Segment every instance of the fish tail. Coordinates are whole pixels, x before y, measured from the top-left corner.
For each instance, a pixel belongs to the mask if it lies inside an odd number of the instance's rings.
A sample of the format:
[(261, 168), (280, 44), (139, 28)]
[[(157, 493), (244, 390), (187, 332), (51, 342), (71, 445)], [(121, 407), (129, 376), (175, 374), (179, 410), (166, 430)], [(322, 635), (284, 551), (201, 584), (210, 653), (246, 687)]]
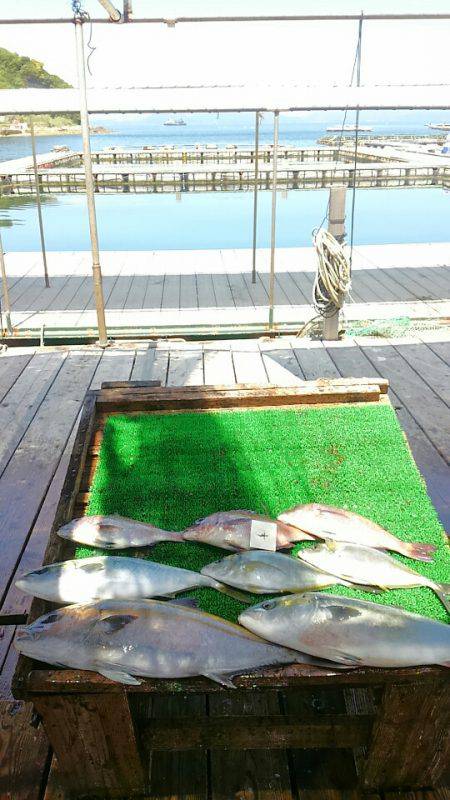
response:
[(435, 545), (429, 543), (413, 542), (403, 542), (399, 548), (399, 552), (404, 555), (413, 559), (425, 562), (432, 562), (436, 549), (437, 549)]
[(209, 578), (207, 585), (228, 596), (234, 599), (244, 603), (249, 604), (252, 602), (251, 598), (246, 594), (238, 590), (228, 586), (222, 583), (211, 578)]
[(317, 541), (317, 538), (307, 532), (300, 529), (293, 529), (289, 536), (289, 543), (292, 544), (296, 542), (305, 541)]
[(439, 599), (449, 615), (450, 615), (450, 597), (446, 596), (450, 594), (450, 588), (449, 584), (443, 584), (438, 587), (434, 588), (434, 592)]

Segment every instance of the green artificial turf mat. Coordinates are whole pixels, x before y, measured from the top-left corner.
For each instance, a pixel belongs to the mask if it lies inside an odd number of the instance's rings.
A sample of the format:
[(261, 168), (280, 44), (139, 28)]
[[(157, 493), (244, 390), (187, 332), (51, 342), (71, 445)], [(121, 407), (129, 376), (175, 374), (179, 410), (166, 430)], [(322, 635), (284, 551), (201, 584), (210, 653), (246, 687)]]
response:
[[(350, 509), (372, 519), (403, 540), (435, 543), (438, 548), (434, 563), (427, 564), (398, 557), (411, 567), (437, 581), (450, 581), (450, 558), (443, 531), (393, 411), (390, 406), (365, 404), (328, 407), (137, 415), (114, 415), (107, 420), (87, 514), (118, 514), (147, 522), (168, 530), (182, 530), (199, 518), (218, 510), (249, 509), (275, 517), (284, 510), (298, 503), (318, 502)], [(447, 622), (445, 609), (432, 591), (426, 588), (390, 591), (377, 595), (336, 586), (332, 592), (396, 605)], [(197, 570), (207, 563), (225, 556), (230, 552), (192, 542), (161, 543), (138, 554), (156, 561)], [(235, 620), (243, 604), (207, 588), (189, 592), (204, 610)], [(79, 546), (77, 556), (82, 557), (107, 552)], [(262, 600), (261, 596), (251, 596), (254, 603)]]

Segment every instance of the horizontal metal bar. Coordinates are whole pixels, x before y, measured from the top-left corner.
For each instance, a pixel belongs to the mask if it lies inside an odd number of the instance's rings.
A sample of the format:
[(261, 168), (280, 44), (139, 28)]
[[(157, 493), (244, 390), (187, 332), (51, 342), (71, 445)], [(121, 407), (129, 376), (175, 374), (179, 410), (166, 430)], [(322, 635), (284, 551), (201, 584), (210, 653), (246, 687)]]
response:
[[(241, 23), (262, 22), (343, 21), (359, 21), (362, 15), (354, 12), (345, 14), (310, 14), (296, 15), (218, 16), (178, 17), (174, 18), (154, 17), (136, 17), (126, 20), (123, 24), (169, 24), (167, 25), (190, 23)], [(394, 13), (374, 14), (364, 14), (364, 21), (416, 21), (439, 20), (450, 20), (450, 13)], [(72, 17), (61, 18), (1, 19), (0, 24), (12, 25), (21, 24), (63, 24), (74, 21)], [(110, 24), (113, 20), (105, 18), (93, 18), (92, 23)]]

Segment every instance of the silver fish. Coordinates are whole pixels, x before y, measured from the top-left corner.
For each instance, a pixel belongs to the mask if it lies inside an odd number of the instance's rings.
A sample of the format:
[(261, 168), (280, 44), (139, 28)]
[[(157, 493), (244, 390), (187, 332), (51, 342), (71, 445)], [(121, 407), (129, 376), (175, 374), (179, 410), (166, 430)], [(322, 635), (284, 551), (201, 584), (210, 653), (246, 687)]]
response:
[(131, 600), (137, 598), (166, 597), (197, 587), (210, 587), (241, 600), (248, 601), (243, 595), (198, 572), (166, 565), (142, 559), (116, 556), (101, 556), (83, 559), (76, 559), (48, 565), (28, 573), (16, 581), (16, 587), (27, 594), (58, 603), (83, 603), (106, 599), (116, 599)]
[(165, 602), (150, 600), (128, 601), (110, 600), (84, 605), (71, 605), (44, 615), (28, 626), (19, 630), (14, 644), (20, 652), (32, 658), (58, 666), (95, 671), (114, 681), (137, 686), (141, 683), (136, 676), (171, 679), (203, 675), (233, 688), (230, 676), (267, 666), (294, 663), (317, 663), (312, 657), (268, 643), (239, 627), (218, 617), (179, 605), (177, 601)]
[(364, 545), (379, 549), (390, 550), (420, 561), (431, 562), (436, 548), (433, 544), (402, 541), (372, 521), (358, 514), (347, 510), (319, 504), (306, 504), (297, 506), (280, 514), (278, 519), (288, 524), (307, 532), (314, 537)]
[(269, 600), (245, 610), (239, 617), (239, 622), (249, 630), (273, 642), (349, 666), (402, 667), (437, 664), (450, 667), (450, 626), (398, 608), (355, 599), (324, 594), (307, 593)]
[(307, 563), (352, 583), (369, 587), (374, 586), (384, 590), (389, 589), (428, 587), (434, 591), (446, 609), (450, 614), (450, 603), (444, 595), (450, 591), (449, 585), (439, 584), (404, 565), (404, 564), (384, 552), (365, 546), (334, 542), (303, 549), (296, 554), (298, 558)]
[(293, 546), (296, 542), (314, 539), (310, 535), (280, 521), (272, 520), (268, 517), (248, 511), (234, 511), (217, 512), (198, 521), (192, 526), (184, 531), (183, 535), (184, 539), (212, 545), (227, 550), (237, 551), (250, 549), (250, 537), (253, 520), (269, 522), (277, 522), (277, 549), (285, 549)]
[(208, 576), (236, 588), (258, 594), (268, 594), (284, 592), (301, 592), (321, 589), (336, 584), (350, 585), (347, 581), (343, 580), (285, 554), (260, 550), (252, 550), (225, 557), (219, 561), (208, 564), (201, 571), (202, 575)]
[(184, 541), (180, 533), (162, 530), (152, 525), (116, 515), (105, 516), (97, 515), (95, 516), (87, 516), (72, 520), (58, 530), (58, 535), (73, 542), (98, 547), (109, 550), (121, 549), (133, 547), (151, 546), (162, 541)]

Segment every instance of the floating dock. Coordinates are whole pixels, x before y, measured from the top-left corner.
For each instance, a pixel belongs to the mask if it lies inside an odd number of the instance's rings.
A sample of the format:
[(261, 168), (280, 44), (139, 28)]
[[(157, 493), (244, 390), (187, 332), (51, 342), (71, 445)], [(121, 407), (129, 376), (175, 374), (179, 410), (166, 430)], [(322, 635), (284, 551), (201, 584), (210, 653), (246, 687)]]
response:
[[(107, 149), (92, 155), (95, 192), (146, 192), (151, 193), (209, 191), (249, 191), (255, 188), (255, 150), (234, 147), (220, 148), (207, 146), (203, 148), (179, 149), (168, 147), (132, 151)], [(366, 144), (359, 145), (356, 167), (354, 161), (354, 149), (346, 142), (339, 148), (278, 148), (277, 186), (281, 189), (322, 189), (337, 185), (364, 188), (406, 188), (431, 186), (450, 187), (450, 158), (438, 152), (431, 152), (409, 141), (401, 146), (392, 145), (381, 148)], [(85, 175), (81, 154), (73, 151), (42, 154), (38, 160), (39, 188), (41, 193), (77, 193), (85, 191)], [(31, 158), (0, 163), (0, 195), (33, 194), (36, 190)], [(260, 189), (271, 189), (273, 177), (273, 147), (263, 147), (259, 155), (257, 184)]]

